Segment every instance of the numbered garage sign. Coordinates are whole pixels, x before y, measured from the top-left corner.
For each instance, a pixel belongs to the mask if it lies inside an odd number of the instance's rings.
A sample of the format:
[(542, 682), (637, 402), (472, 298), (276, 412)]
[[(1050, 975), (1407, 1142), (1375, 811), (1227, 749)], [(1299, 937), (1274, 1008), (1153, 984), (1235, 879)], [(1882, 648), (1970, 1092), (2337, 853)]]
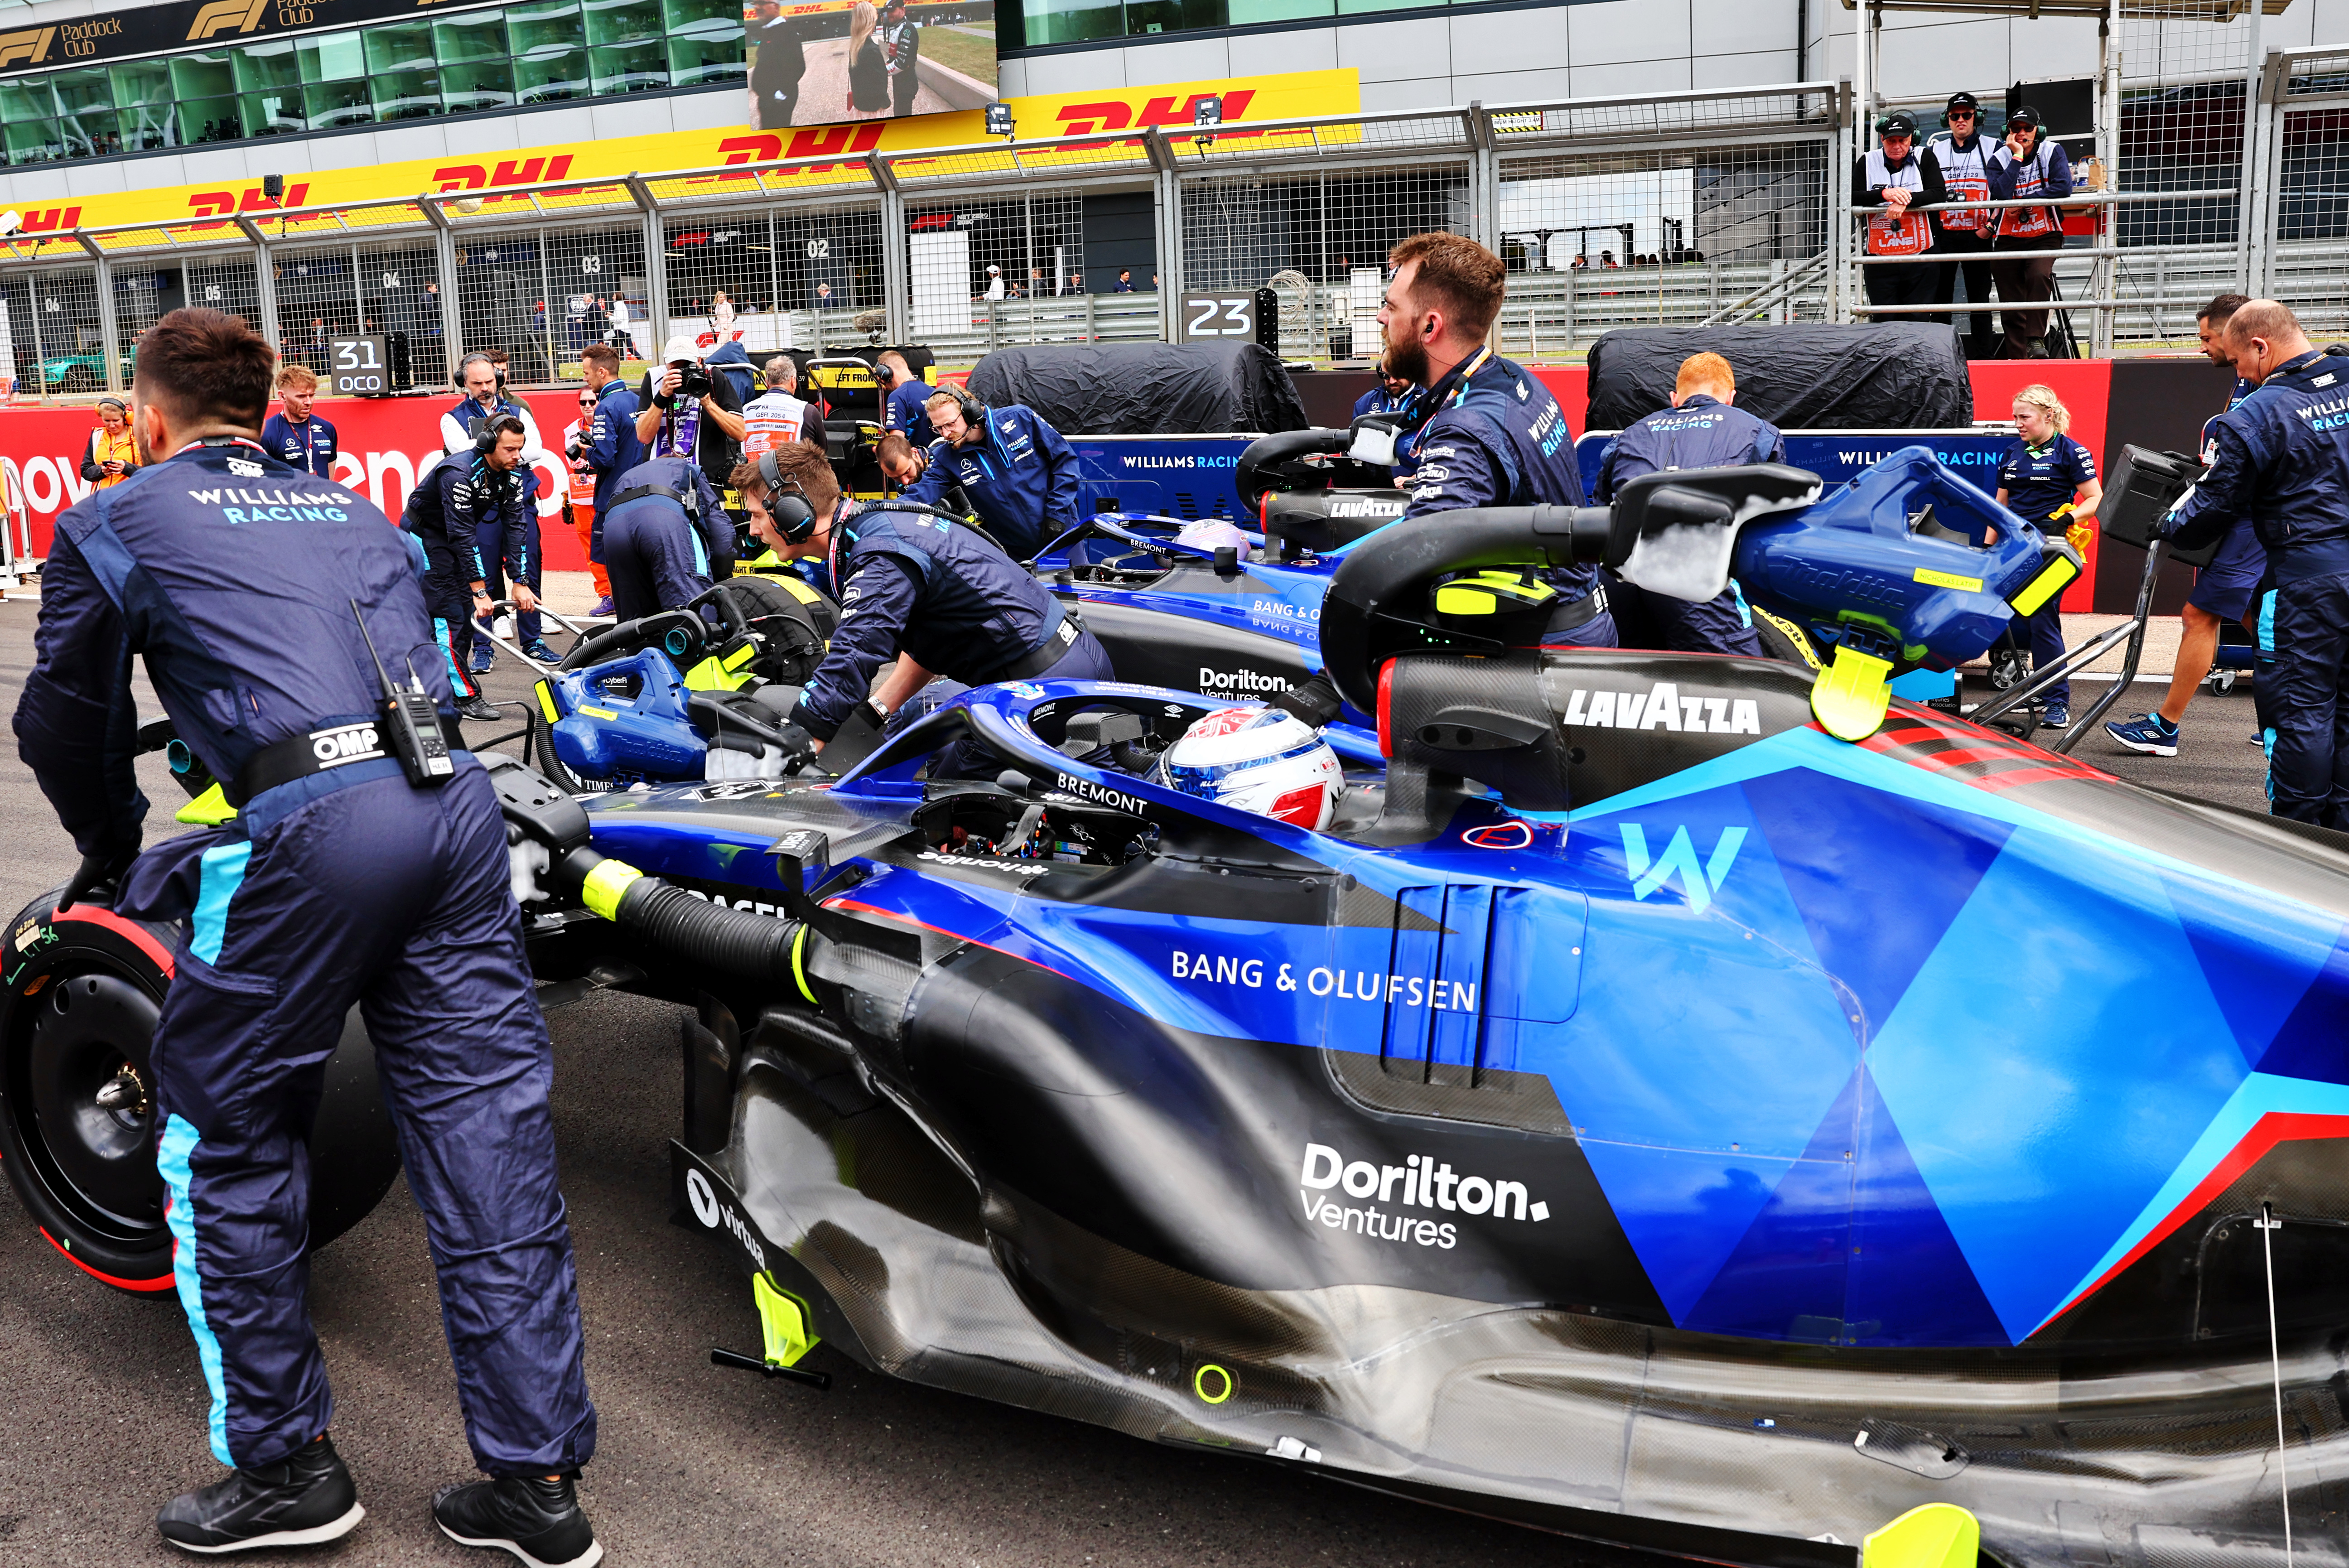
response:
[(384, 339), (379, 337), (331, 337), (327, 343), (332, 396), (387, 396), (391, 391)]
[(1185, 293), (1182, 297), (1183, 337), (1186, 341), (1227, 338), (1253, 341), (1257, 335), (1257, 299), (1254, 291), (1235, 291), (1222, 294)]

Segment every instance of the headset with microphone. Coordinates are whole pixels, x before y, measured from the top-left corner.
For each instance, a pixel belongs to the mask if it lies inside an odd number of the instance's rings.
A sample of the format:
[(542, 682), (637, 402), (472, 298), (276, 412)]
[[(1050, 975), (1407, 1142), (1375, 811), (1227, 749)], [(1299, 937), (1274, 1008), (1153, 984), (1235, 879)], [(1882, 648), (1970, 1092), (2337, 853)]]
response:
[(761, 454), (757, 464), (758, 477), (767, 492), (763, 505), (777, 533), (789, 544), (795, 545), (805, 542), (813, 533), (816, 524), (815, 513), (800, 483), (782, 474), (775, 452), (771, 451)]

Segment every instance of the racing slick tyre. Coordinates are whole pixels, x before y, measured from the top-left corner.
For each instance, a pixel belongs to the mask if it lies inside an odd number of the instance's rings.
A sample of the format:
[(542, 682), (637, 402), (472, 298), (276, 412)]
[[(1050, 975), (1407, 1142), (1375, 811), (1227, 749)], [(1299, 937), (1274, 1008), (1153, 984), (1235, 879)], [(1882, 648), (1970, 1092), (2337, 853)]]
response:
[[(86, 903), (53, 919), (57, 888), (36, 899), (15, 917), (0, 944), (0, 1168), (45, 1239), (91, 1277), (125, 1291), (161, 1293), (173, 1288), (171, 1241), (164, 1219), (149, 1047), (172, 974), (181, 933), (171, 924), (130, 920)], [(373, 1053), (355, 1006), (329, 1064), (310, 1142), (310, 1245), (322, 1247), (364, 1219), (383, 1197), (399, 1168), (391, 1120), (380, 1098)]]
[(592, 787), (568, 768), (556, 753), (551, 725), (533, 705), (529, 714), (529, 756), (533, 765), (550, 781), (567, 794), (576, 795), (591, 793)]
[(1809, 647), (1807, 639), (1799, 628), (1765, 611), (1756, 611), (1753, 618), (1753, 628), (1765, 657), (1802, 666), (1816, 670), (1821, 664)]

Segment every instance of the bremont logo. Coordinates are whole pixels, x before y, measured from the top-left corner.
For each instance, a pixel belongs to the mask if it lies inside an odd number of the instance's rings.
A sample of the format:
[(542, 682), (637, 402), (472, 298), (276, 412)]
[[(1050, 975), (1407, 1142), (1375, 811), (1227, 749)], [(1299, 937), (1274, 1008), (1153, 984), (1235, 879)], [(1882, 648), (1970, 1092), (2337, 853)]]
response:
[(224, 32), (241, 34), (248, 33), (259, 26), (269, 0), (212, 0), (197, 12), (187, 36), (187, 41), (195, 42), (209, 39)]
[(57, 29), (51, 26), (0, 34), (0, 67), (16, 65), (37, 65), (47, 60)]

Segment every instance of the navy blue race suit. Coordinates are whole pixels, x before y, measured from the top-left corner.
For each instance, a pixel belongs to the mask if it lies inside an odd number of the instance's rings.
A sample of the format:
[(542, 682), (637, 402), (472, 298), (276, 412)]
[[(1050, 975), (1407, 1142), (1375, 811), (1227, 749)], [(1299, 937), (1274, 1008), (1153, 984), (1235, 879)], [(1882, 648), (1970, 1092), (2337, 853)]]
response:
[(480, 695), (469, 668), (474, 639), (471, 582), (487, 581), (493, 561), (483, 557), (481, 541), (492, 539), (506, 570), (521, 581), (535, 584), (540, 573), (534, 494), (535, 470), (522, 467), (502, 473), (469, 449), (444, 458), (423, 474), (403, 507), (402, 526), (424, 544), (429, 566), (422, 581), (434, 637), (447, 660), (452, 687), (468, 699)]
[[(523, 459), (525, 468), (546, 454), (533, 415), (526, 402), (500, 391), (486, 405), (467, 395), (441, 416), (440, 426), (444, 452), (461, 453), (470, 451), (482, 424), (500, 416), (512, 417), (523, 424), (524, 434)], [(508, 583), (502, 567), (502, 546), (496, 519), (486, 519), (478, 543), (486, 574), (485, 589), (492, 600), (508, 597)], [(526, 646), (540, 642), (543, 625), (535, 611), (517, 616), (518, 639)], [(535, 595), (541, 585), (536, 575), (523, 580)], [(531, 520), (535, 556), (536, 514), (533, 504)], [(531, 486), (534, 499), (535, 480)]]
[[(830, 740), (869, 691), (882, 667), (903, 653), (942, 680), (966, 687), (1014, 679), (1115, 679), (1107, 653), (1028, 572), (986, 535), (947, 518), (891, 502), (861, 506), (849, 503), (833, 523), (824, 584), (842, 604), (842, 620), (790, 717), (817, 738)], [(910, 701), (891, 717), (893, 729), (911, 721), (932, 705)], [(954, 766), (978, 766), (983, 756), (976, 746), (958, 752)]]
[[(83, 853), (128, 857), (139, 846), (147, 804), (134, 777), (133, 654), (186, 742), (243, 809), (233, 822), (163, 840), (129, 867), (116, 909), (129, 918), (189, 921), (150, 1051), (175, 1277), (209, 1391), (211, 1449), (222, 1463), (266, 1467), (330, 1427), (334, 1406), (307, 1309), (308, 1138), (328, 1058), (355, 1001), (364, 1012), (409, 1182), (425, 1219), (474, 1461), (492, 1474), (546, 1475), (584, 1464), (595, 1444), (573, 1263), (549, 1109), (550, 1049), (527, 967), (501, 814), (484, 772), (466, 751), (444, 786), (417, 789), (371, 739), (379, 688), (351, 602), (397, 678), (415, 670), (447, 714), (450, 700), (406, 543), (365, 498), (279, 462), (248, 441), (193, 447), (67, 511), (45, 569), (36, 666), (14, 720), (21, 754)], [(316, 757), (322, 731), (365, 737), (340, 764), (288, 777), (285, 753)]]
[[(2227, 532), (2213, 560), (2199, 570), (2187, 601), (2223, 620), (2243, 621), (2249, 618), (2268, 563), (2248, 515), (2238, 518)], [(2198, 453), (2206, 465), (2215, 460), (2215, 429), (2219, 416), (2215, 415), (2204, 424)], [(2255, 384), (2238, 375), (2226, 407), (2231, 410), (2255, 389)]]
[(616, 379), (606, 383), (600, 392), (588, 429), (584, 435), (585, 449), (581, 461), (595, 473), (590, 556), (595, 564), (604, 564), (602, 538), (605, 514), (622, 476), (644, 462), (645, 449), (635, 430), (640, 410), (637, 395)]
[[(1418, 432), (1405, 517), (1468, 507), (1585, 504), (1585, 498), (1565, 414), (1549, 389), (1522, 367), (1483, 349), (1438, 380), (1419, 400), (1419, 406), (1432, 410)], [(1538, 576), (1559, 592), (1563, 602), (1543, 640), (1549, 646), (1615, 647), (1618, 628), (1606, 608), (1597, 566), (1579, 565), (1545, 569)]]
[[(615, 615), (623, 622), (667, 609), (678, 609), (713, 585), (715, 561), (731, 562), (734, 545), (731, 523), (699, 464), (678, 456), (648, 460), (620, 478), (605, 523), (603, 556), (611, 584)], [(690, 516), (685, 498), (694, 503)]]
[(315, 412), (297, 425), (280, 413), (270, 415), (263, 426), (260, 443), (273, 457), (320, 478), (331, 478), (333, 462), (339, 451), (337, 431), (332, 424)]
[[(1643, 474), (1667, 471), (1785, 462), (1781, 433), (1766, 421), (1704, 393), (1695, 393), (1678, 405), (1646, 416), (1610, 440), (1603, 450), (1594, 500), (1609, 504), (1624, 483)], [(1741, 592), (1733, 583), (1722, 595), (1699, 606), (1661, 594), (1643, 594), (1641, 599), (1665, 649), (1761, 657), (1764, 654)], [(1640, 592), (1619, 583), (1610, 587), (1610, 595)]]
[(885, 429), (903, 431), (916, 451), (926, 451), (937, 438), (926, 412), (926, 399), (936, 389), (924, 381), (907, 380), (894, 387), (888, 397), (885, 412)]
[(2273, 732), (2269, 788), (2274, 815), (2349, 829), (2349, 350), (2334, 348), (2301, 355), (2279, 367), (2241, 403), (2218, 417), (2210, 428), (2216, 455), (2209, 470), (2171, 514), (2179, 545), (2189, 547), (2220, 535), (2239, 518), (2248, 516), (2266, 553), (2274, 589), (2272, 607), (2274, 679), (2267, 707)]
[[(2033, 448), (2020, 439), (2000, 466), (1998, 486), (2007, 493), (2006, 507), (2052, 538), (2061, 538), (2069, 528), (2068, 514), (2059, 517), (2054, 514), (2075, 501), (2078, 488), (2097, 478), (2095, 458), (2083, 444), (2060, 432), (2044, 447)], [(2016, 629), (2029, 638), (2033, 670), (2049, 667), (2062, 658), (2064, 651), (2059, 595), (2051, 597)], [(2055, 682), (2043, 694), (2049, 707), (2069, 707), (2069, 680)]]
[(931, 506), (939, 506), (949, 484), (958, 484), (977, 515), (1003, 549), (1017, 559), (1031, 559), (1042, 545), (1078, 524), (1079, 479), (1075, 454), (1055, 429), (1026, 407), (1015, 404), (985, 410), (984, 438), (974, 444), (949, 446), (942, 438), (930, 443), (926, 472), (902, 493), (902, 499)]

